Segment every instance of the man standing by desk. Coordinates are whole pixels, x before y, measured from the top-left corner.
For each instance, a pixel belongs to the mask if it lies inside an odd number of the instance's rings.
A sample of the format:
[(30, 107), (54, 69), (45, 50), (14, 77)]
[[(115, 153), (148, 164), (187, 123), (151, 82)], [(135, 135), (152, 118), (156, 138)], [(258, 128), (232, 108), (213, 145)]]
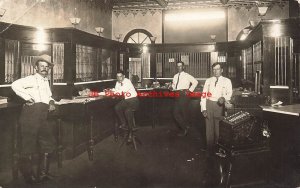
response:
[(180, 62), (177, 62), (177, 67), (178, 73), (174, 75), (172, 85), (172, 89), (176, 91), (179, 91), (179, 97), (176, 97), (175, 100), (173, 114), (176, 121), (180, 128), (183, 132), (178, 134), (178, 136), (186, 136), (188, 132), (189, 125), (188, 118), (188, 113), (189, 115), (188, 109), (190, 100), (188, 96), (187, 97), (187, 92), (193, 92), (196, 87), (198, 83), (198, 81), (192, 76), (184, 71), (184, 64), (182, 61), (178, 61)]
[[(137, 110), (139, 106), (139, 100), (137, 97), (137, 93), (133, 85), (129, 79), (125, 78), (123, 71), (118, 71), (116, 77), (117, 75), (117, 81), (115, 87), (113, 91), (115, 95), (124, 96), (124, 99), (119, 102), (115, 107), (115, 110), (120, 121), (120, 127), (126, 127), (127, 124), (129, 128), (133, 128), (133, 119), (134, 113), (133, 111)], [(129, 139), (131, 139), (130, 136)]]
[(224, 108), (226, 103), (231, 99), (232, 93), (232, 87), (231, 80), (227, 78), (222, 76), (223, 68), (221, 63), (214, 63), (212, 66), (214, 76), (206, 80), (203, 90), (206, 93), (210, 92), (212, 97), (206, 98), (202, 98), (200, 103), (201, 107), (201, 111), (203, 115), (206, 119), (206, 132), (207, 148), (208, 154), (213, 154), (215, 145), (217, 143), (219, 136), (219, 121), (223, 118), (224, 114)]
[[(31, 184), (40, 182), (49, 179), (49, 154), (54, 150), (55, 142), (52, 129), (47, 122), (48, 111), (52, 111), (55, 110), (54, 101), (51, 97), (52, 95), (47, 77), (49, 72), (50, 66), (52, 66), (51, 57), (47, 55), (42, 55), (37, 58), (35, 64), (36, 74), (19, 79), (12, 83), (12, 89), (16, 94), (26, 101), (22, 110), (19, 121), (21, 127), (22, 145), (22, 150), (19, 165), (20, 170), (26, 182)], [(37, 174), (34, 173), (33, 168), (33, 162), (32, 158), (34, 153), (39, 153), (39, 161)]]

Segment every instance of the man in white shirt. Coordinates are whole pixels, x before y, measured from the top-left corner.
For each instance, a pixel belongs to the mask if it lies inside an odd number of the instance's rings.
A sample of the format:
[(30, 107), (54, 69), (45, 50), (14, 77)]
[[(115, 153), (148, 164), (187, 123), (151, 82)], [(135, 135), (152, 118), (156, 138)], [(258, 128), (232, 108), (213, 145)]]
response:
[[(21, 136), (22, 134), (22, 155), (19, 163), (20, 170), (23, 175), (26, 182), (31, 184), (41, 182), (49, 179), (49, 156), (55, 148), (55, 139), (52, 133), (52, 129), (47, 122), (48, 111), (52, 111), (55, 110), (54, 101), (51, 96), (52, 95), (47, 77), (49, 72), (50, 66), (52, 66), (51, 57), (47, 55), (42, 55), (37, 58), (35, 64), (36, 74), (19, 79), (12, 83), (12, 88), (15, 93), (25, 101), (20, 117), (19, 122), (22, 129)], [(38, 171), (36, 175), (33, 170), (32, 154), (34, 154), (39, 152), (39, 158)]]
[[(120, 126), (118, 127), (124, 128), (127, 124), (130, 129), (133, 128), (133, 124), (134, 112), (132, 112), (137, 110), (139, 106), (139, 100), (137, 97), (137, 93), (133, 85), (129, 79), (125, 78), (123, 71), (118, 71), (116, 77), (117, 75), (117, 81), (115, 87), (113, 91), (115, 96), (122, 96), (125, 98), (122, 100), (117, 104), (116, 103), (115, 110), (117, 115), (120, 121)], [(129, 135), (129, 139), (128, 141), (130, 142), (132, 138), (130, 137), (133, 135)]]
[(172, 83), (172, 89), (179, 92), (179, 97), (175, 98), (173, 114), (176, 121), (179, 127), (183, 132), (178, 134), (178, 136), (186, 136), (188, 132), (189, 125), (188, 116), (189, 112), (188, 109), (190, 100), (188, 96), (187, 92), (193, 92), (196, 87), (198, 83), (198, 81), (192, 76), (184, 71), (184, 64), (182, 61), (178, 61), (180, 62), (177, 62), (177, 67), (178, 73), (174, 75)]
[(206, 130), (207, 150), (209, 154), (213, 154), (215, 145), (217, 143), (219, 136), (219, 122), (223, 119), (225, 103), (229, 103), (232, 95), (232, 87), (231, 80), (227, 78), (222, 76), (223, 68), (221, 63), (214, 63), (212, 66), (214, 76), (206, 80), (203, 90), (202, 92), (211, 93), (211, 97), (202, 98), (200, 103), (201, 107), (201, 111), (203, 115), (206, 119)]

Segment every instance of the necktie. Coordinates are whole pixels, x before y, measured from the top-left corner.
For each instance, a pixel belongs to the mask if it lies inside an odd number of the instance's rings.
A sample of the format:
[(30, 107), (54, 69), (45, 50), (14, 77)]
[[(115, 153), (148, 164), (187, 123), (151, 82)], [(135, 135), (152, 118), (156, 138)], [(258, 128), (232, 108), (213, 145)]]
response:
[(218, 82), (218, 78), (219, 80), (218, 76), (216, 79), (215, 86), (215, 88)]
[(180, 74), (179, 72), (178, 77), (176, 85), (176, 89), (175, 87), (176, 90), (179, 82), (179, 80)]

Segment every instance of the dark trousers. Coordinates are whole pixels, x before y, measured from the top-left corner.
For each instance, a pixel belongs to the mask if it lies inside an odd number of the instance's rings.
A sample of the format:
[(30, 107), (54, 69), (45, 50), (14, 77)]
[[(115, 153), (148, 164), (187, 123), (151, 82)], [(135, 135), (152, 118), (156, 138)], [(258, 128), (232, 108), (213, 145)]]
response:
[(223, 105), (219, 106), (217, 102), (213, 101), (207, 100), (206, 105), (207, 112), (206, 125), (206, 131), (207, 149), (209, 153), (213, 152), (214, 148), (218, 141), (219, 137), (219, 122), (223, 119), (224, 111), (224, 107)]
[(189, 108), (190, 98), (186, 95), (186, 91), (180, 91), (180, 93), (179, 97), (176, 97), (174, 103), (174, 108), (173, 113), (174, 119), (175, 119), (178, 126), (182, 129), (186, 129), (190, 126), (190, 122), (188, 120)]
[(129, 127), (133, 127), (133, 123), (134, 113), (133, 111), (135, 111), (138, 109), (139, 105), (139, 100), (137, 97), (133, 97), (135, 98), (125, 99), (121, 100), (115, 107), (115, 111), (119, 119), (121, 124), (126, 125), (126, 123)]
[(48, 111), (49, 105), (42, 103), (36, 103), (30, 106), (24, 105), (21, 113), (19, 121), (21, 128), (21, 144), (22, 142), (21, 149), (23, 154), (42, 153), (52, 153), (55, 148), (55, 139), (53, 133), (53, 128), (47, 120)]

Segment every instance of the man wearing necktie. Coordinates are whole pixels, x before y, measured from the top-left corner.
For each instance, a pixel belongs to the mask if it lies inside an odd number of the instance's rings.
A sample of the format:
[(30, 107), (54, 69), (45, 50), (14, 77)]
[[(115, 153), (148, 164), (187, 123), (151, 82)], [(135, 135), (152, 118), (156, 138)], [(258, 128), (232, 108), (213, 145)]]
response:
[[(51, 57), (47, 55), (42, 55), (37, 58), (35, 64), (36, 74), (19, 79), (12, 83), (12, 88), (15, 93), (25, 101), (20, 116), (19, 123), (21, 128), (22, 146), (21, 156), (19, 160), (19, 168), (26, 182), (32, 184), (47, 180), (50, 178), (49, 173), (49, 160), (50, 154), (55, 150), (55, 140), (52, 127), (47, 121), (47, 116), (49, 111), (54, 111), (55, 109), (54, 102), (47, 77), (51, 66), (54, 66), (51, 62)], [(37, 153), (39, 154), (38, 171), (35, 173), (33, 169), (33, 161), (32, 156)]]
[(227, 78), (222, 76), (223, 68), (221, 63), (215, 63), (212, 65), (213, 73), (213, 77), (207, 79), (204, 86), (203, 91), (207, 93), (210, 92), (212, 97), (206, 98), (202, 98), (200, 103), (201, 107), (201, 111), (206, 120), (206, 129), (207, 151), (209, 155), (214, 154), (215, 144), (217, 144), (219, 136), (219, 122), (223, 119), (224, 113), (225, 103), (229, 103), (232, 95), (232, 87), (231, 80)]
[(187, 92), (193, 92), (196, 87), (198, 83), (198, 81), (192, 76), (184, 71), (184, 62), (180, 61), (176, 63), (177, 67), (178, 73), (174, 75), (172, 83), (172, 88), (174, 91), (178, 91), (180, 93), (179, 97), (175, 98), (173, 114), (177, 124), (181, 130), (182, 132), (177, 135), (180, 136), (185, 136), (187, 135), (190, 124), (188, 120), (188, 116), (189, 112), (188, 109), (190, 100), (188, 96), (187, 97)]

